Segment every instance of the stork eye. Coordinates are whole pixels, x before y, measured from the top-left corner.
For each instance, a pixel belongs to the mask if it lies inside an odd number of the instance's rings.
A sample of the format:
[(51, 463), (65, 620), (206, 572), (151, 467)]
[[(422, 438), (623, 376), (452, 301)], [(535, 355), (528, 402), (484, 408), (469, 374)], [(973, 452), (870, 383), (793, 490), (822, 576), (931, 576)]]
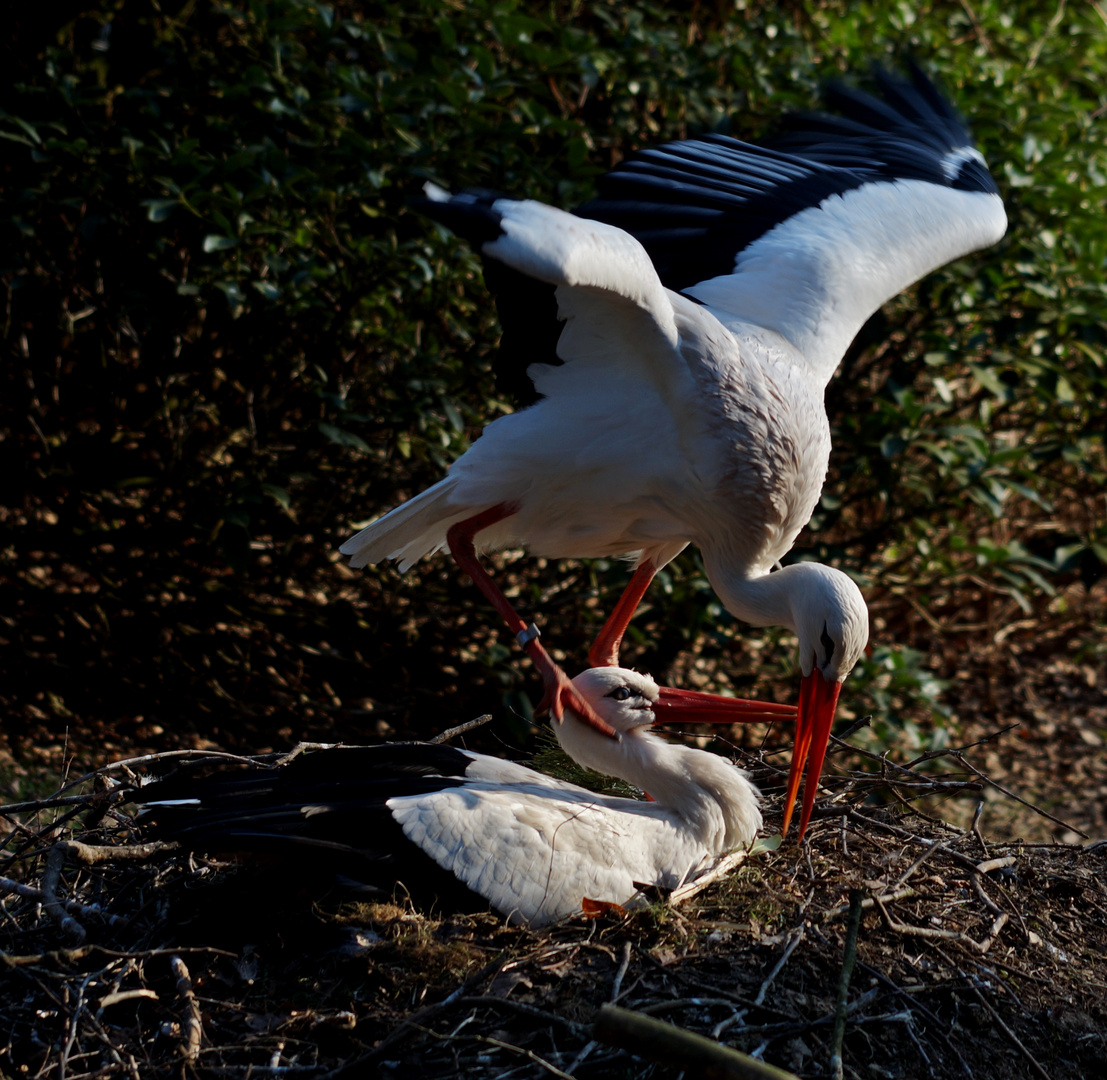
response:
[(835, 641), (830, 636), (826, 625), (824, 622), (824, 627), (820, 639), (821, 644), (825, 652), (825, 659), (822, 666), (830, 666), (835, 650)]
[(633, 696), (632, 690), (625, 686), (621, 686), (607, 694), (608, 697), (617, 701), (623, 701), (627, 700)]

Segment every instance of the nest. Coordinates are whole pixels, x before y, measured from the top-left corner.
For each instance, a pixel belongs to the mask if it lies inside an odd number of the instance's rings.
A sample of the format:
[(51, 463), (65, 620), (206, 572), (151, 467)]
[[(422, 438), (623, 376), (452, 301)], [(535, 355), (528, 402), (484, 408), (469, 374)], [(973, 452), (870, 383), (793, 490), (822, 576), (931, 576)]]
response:
[(317, 892), (290, 867), (181, 851), (143, 838), (126, 796), (143, 772), (163, 770), (178, 751), (106, 766), (45, 800), (0, 808), (11, 829), (3, 845), (2, 1006), (9, 1033), (0, 1050), (0, 1074), (78, 1080), (114, 1076), (497, 1077), (659, 1077), (772, 1075), (879, 1077), (1085, 1077), (1099, 1072), (1107, 1052), (1107, 846), (987, 841), (979, 827), (959, 829), (915, 808), (923, 801), (992, 785), (960, 752), (833, 778), (803, 843), (770, 844), (678, 905), (660, 895), (644, 910), (609, 909), (538, 931), (507, 927), (495, 916), (416, 911), (402, 894), (373, 904)]

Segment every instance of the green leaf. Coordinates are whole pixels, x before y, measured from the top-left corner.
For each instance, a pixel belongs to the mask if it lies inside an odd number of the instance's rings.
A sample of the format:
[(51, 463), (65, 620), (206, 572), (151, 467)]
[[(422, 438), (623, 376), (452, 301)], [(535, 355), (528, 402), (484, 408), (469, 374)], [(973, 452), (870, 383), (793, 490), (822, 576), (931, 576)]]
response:
[(147, 219), (154, 222), (160, 222), (168, 219), (173, 209), (180, 204), (178, 199), (151, 199), (143, 200), (141, 205), (147, 207)]
[(341, 446), (368, 452), (370, 448), (359, 436), (353, 433), (322, 422), (317, 425), (319, 430), (330, 442)]
[(220, 251), (235, 247), (238, 242), (233, 238), (217, 234), (208, 234), (203, 241), (203, 249), (205, 253)]

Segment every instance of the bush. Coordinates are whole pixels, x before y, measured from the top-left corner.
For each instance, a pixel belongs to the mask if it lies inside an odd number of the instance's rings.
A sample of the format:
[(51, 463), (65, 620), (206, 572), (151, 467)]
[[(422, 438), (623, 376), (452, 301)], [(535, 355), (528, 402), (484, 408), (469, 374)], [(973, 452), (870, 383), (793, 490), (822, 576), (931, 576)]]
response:
[[(293, 736), (441, 727), (489, 707), (489, 685), (525, 715), (532, 682), (479, 596), (444, 560), (432, 560), (400, 580), (386, 567), (351, 576), (334, 552), (353, 527), (430, 484), (490, 418), (507, 408), (490, 375), (498, 330), (471, 250), (408, 210), (423, 181), (492, 187), (570, 206), (589, 196), (592, 181), (634, 146), (714, 128), (756, 138), (783, 109), (812, 104), (817, 80), (864, 65), (908, 47), (938, 74), (965, 113), (1002, 186), (1013, 225), (1003, 245), (944, 269), (888, 305), (861, 334), (828, 394), (836, 451), (823, 503), (795, 553), (848, 568), (867, 589), (882, 650), (917, 649), (937, 666), (960, 625), (994, 636), (1013, 620), (1046, 617), (1048, 597), (1096, 582), (1107, 556), (1102, 507), (1105, 379), (1104, 35), (1094, 7), (1059, 8), (1050, 20), (1034, 4), (897, 6), (823, 3), (788, 13), (752, 2), (731, 9), (619, 3), (324, 4), (297, 0), (187, 5), (175, 14), (132, 0), (21, 14), (8, 60), (15, 78), (3, 101), (5, 342), (3, 457), (5, 700), (17, 741), (73, 729), (78, 745), (104, 720), (130, 735), (170, 728), (170, 738), (216, 737), (258, 745)], [(794, 652), (777, 632), (750, 633), (720, 609), (689, 553), (671, 567), (630, 636), (640, 664), (691, 682), (789, 694)], [(605, 563), (555, 568), (527, 559), (500, 569), (568, 656), (580, 657), (627, 573)], [(880, 663), (868, 664), (849, 690), (854, 709), (888, 707)], [(924, 721), (937, 698), (898, 681), (895, 708)], [(740, 647), (758, 666), (732, 668), (729, 654)], [(894, 670), (920, 667), (904, 652)]]

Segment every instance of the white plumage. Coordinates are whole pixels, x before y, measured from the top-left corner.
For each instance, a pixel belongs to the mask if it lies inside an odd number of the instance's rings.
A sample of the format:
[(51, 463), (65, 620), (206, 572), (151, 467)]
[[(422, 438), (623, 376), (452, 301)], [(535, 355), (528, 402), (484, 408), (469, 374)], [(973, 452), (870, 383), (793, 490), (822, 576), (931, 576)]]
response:
[(670, 890), (685, 884), (723, 853), (752, 843), (762, 822), (756, 790), (743, 772), (721, 756), (670, 743), (648, 730), (657, 720), (732, 721), (739, 710), (748, 720), (795, 714), (786, 706), (768, 706), (659, 687), (649, 676), (613, 667), (587, 670), (575, 679), (577, 691), (623, 737), (615, 741), (585, 725), (570, 711), (556, 730), (563, 747), (579, 763), (647, 790), (654, 802), (601, 795), (514, 763), (450, 747), (419, 744), (330, 749), (304, 755), (275, 770), (196, 778), (187, 770), (142, 792), (146, 820), (154, 834), (202, 850), (257, 849), (327, 857), (344, 876), (386, 887), (395, 881), (414, 888), (426, 876), (425, 859), (512, 921), (538, 926), (580, 911), (585, 900), (624, 904), (644, 885)]
[[(994, 183), (962, 122), (918, 70), (910, 83), (880, 73), (881, 99), (841, 87), (834, 93), (845, 117), (799, 117), (774, 148), (714, 136), (644, 151), (601, 181), (601, 195), (574, 215), (533, 202), (428, 189), (427, 212), (477, 244), (485, 260), (539, 289), (553, 287), (562, 328), (555, 355), (526, 369), (538, 400), (525, 409), (494, 421), (437, 485), (382, 517), (341, 546), (355, 567), (395, 558), (402, 569), (447, 546), (501, 613), (542, 672), (555, 717), (564, 702), (603, 729), (478, 562), (475, 551), (521, 546), (548, 558), (622, 556), (635, 560), (635, 576), (590, 653), (592, 665), (615, 664), (625, 628), (653, 575), (691, 542), (700, 547), (709, 580), (728, 611), (754, 626), (783, 625), (798, 635), (803, 680), (785, 827), (810, 747), (811, 754), (801, 827), (806, 827), (840, 687), (868, 641), (868, 612), (856, 584), (839, 570), (807, 562), (769, 571), (787, 554), (817, 504), (830, 460), (830, 430), (823, 403), (825, 387), (858, 329), (882, 302), (935, 267), (1000, 239), (1007, 221)], [(504, 326), (526, 324), (500, 297)], [(528, 355), (515, 328), (514, 347)]]

